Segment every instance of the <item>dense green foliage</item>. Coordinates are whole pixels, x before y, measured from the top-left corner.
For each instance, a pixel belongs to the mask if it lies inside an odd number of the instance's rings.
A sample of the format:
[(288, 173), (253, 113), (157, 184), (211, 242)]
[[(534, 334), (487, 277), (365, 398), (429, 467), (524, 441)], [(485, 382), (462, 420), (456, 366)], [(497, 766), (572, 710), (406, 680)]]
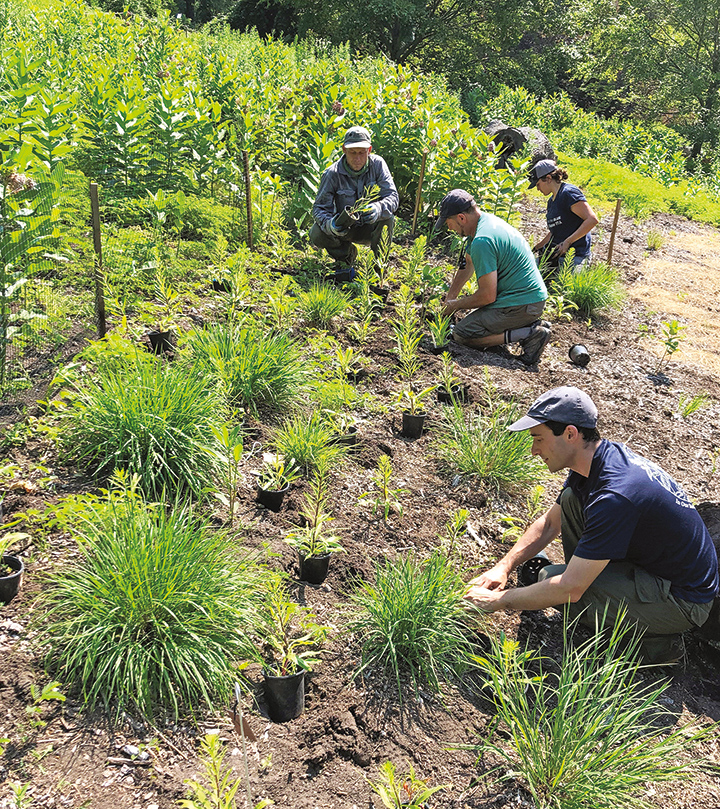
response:
[(109, 497), (109, 502), (92, 500), (76, 509), (73, 528), (79, 544), (79, 556), (51, 575), (42, 602), (50, 617), (43, 631), (50, 665), (66, 683), (74, 683), (89, 706), (104, 705), (116, 711), (133, 708), (145, 716), (189, 714), (227, 699), (232, 687), (231, 661), (252, 655), (251, 636), (259, 624), (258, 611), (267, 572), (233, 548), (228, 538), (176, 501), (174, 508), (150, 507), (130, 490), (122, 497)]

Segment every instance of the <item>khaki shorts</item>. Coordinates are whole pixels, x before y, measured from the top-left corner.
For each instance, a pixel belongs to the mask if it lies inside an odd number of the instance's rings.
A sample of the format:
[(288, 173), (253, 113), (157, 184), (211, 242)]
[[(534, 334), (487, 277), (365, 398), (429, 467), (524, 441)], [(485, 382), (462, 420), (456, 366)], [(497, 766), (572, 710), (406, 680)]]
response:
[(511, 307), (495, 308), (483, 307), (475, 310), (466, 316), (455, 325), (454, 334), (464, 339), (482, 338), (494, 334), (500, 334), (509, 329), (518, 328), (529, 325), (540, 318), (545, 306), (545, 300), (529, 304)]

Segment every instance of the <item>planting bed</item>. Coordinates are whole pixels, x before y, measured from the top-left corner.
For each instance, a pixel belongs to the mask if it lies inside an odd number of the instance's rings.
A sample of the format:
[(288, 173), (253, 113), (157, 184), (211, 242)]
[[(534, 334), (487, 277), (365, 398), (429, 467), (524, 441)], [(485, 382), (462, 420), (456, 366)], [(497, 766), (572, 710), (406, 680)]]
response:
[[(473, 679), (448, 684), (443, 697), (408, 688), (401, 704), (395, 684), (370, 670), (362, 679), (351, 679), (360, 657), (353, 638), (342, 632), (348, 593), (357, 579), (370, 579), (376, 560), (432, 550), (452, 511), (465, 507), (477, 537), (465, 535), (461, 550), (466, 579), (476, 574), (504, 552), (498, 513), (524, 518), (525, 494), (495, 491), (468, 481), (441, 475), (431, 453), (442, 406), (433, 401), (423, 437), (413, 442), (400, 437), (400, 416), (368, 415), (359, 422), (355, 452), (331, 476), (329, 509), (347, 552), (333, 558), (326, 583), (316, 587), (294, 581), (293, 595), (334, 628), (321, 661), (309, 678), (305, 714), (290, 723), (271, 724), (262, 695), (260, 667), (247, 670), (257, 699), (245, 698), (244, 709), (256, 739), (249, 752), (250, 783), (255, 801), (265, 796), (286, 809), (368, 809), (381, 806), (366, 780), (377, 780), (379, 766), (390, 759), (402, 773), (410, 762), (419, 777), (449, 788), (437, 793), (428, 805), (442, 809), (470, 809), (499, 806), (532, 807), (531, 799), (513, 780), (501, 784), (497, 760), (461, 748), (485, 739), (492, 716), (492, 706), (479, 695)], [(0, 806), (13, 807), (9, 781), (30, 782), (31, 806), (170, 809), (187, 793), (182, 781), (199, 774), (197, 742), (207, 728), (219, 728), (230, 752), (228, 760), (239, 777), (243, 771), (242, 756), (224, 704), (212, 716), (201, 712), (197, 728), (190, 721), (151, 728), (129, 716), (112, 727), (102, 715), (82, 713), (69, 683), (60, 686), (68, 701), (41, 704), (42, 727), (34, 727), (26, 708), (32, 704), (31, 683), (42, 687), (51, 679), (32, 650), (33, 602), (47, 570), (61, 568), (76, 546), (67, 535), (51, 533), (45, 549), (26, 548), (27, 575), (21, 594), (0, 612), (0, 737), (9, 738), (0, 767)], [(633, 283), (643, 282), (644, 229), (624, 220), (614, 253), (631, 294), (621, 313), (606, 321), (553, 323), (553, 340), (538, 368), (528, 369), (504, 351), (483, 353), (453, 345), (451, 352), (473, 403), (482, 403), (485, 370), (502, 396), (517, 396), (525, 406), (544, 389), (570, 383), (586, 389), (599, 406), (601, 434), (627, 443), (671, 472), (695, 501), (720, 501), (720, 478), (710, 454), (720, 445), (720, 379), (701, 369), (672, 360), (663, 375), (652, 375), (658, 361), (637, 328), (648, 316), (632, 295)], [(270, 562), (297, 577), (297, 554), (281, 540), (299, 520), (304, 485), (296, 482), (278, 514), (257, 505), (251, 469), (257, 469), (257, 458), (248, 461), (241, 478), (239, 516), (243, 543), (258, 548), (265, 544), (277, 555)], [(675, 673), (666, 704), (682, 723), (695, 716), (720, 721), (720, 652), (689, 637), (686, 664)], [(5, 496), (6, 517), (92, 486), (78, 470), (59, 467), (49, 446), (37, 439), (11, 453), (23, 470), (42, 461), (57, 478), (54, 491), (38, 491), (37, 473), (22, 478)], [(549, 610), (521, 615), (495, 615), (481, 631), (493, 634), (501, 630), (557, 658), (562, 644), (562, 621), (556, 612)], [(720, 778), (710, 769), (687, 786), (647, 786), (648, 804), (669, 809), (720, 806)], [(369, 374), (357, 384), (389, 404), (401, 385), (392, 376), (393, 358), (388, 330), (381, 328), (362, 351), (370, 358)], [(393, 512), (386, 523), (357, 497), (371, 489), (371, 477), (383, 452), (391, 457), (394, 485), (405, 489), (402, 518)], [(686, 420), (676, 414), (679, 392), (710, 395), (708, 405)], [(672, 256), (672, 230), (699, 231), (693, 224), (664, 217), (653, 224), (666, 234), (668, 256)], [(151, 753), (147, 767), (115, 763), (128, 743)], [(586, 369), (573, 366), (567, 356), (572, 344), (584, 343), (592, 358)], [(440, 358), (424, 353), (421, 379), (430, 380), (440, 368)], [(704, 743), (698, 752), (720, 766), (718, 739)], [(538, 212), (527, 208), (523, 232), (540, 232)], [(550, 505), (560, 486), (561, 476), (546, 481), (545, 503)], [(262, 443), (268, 438), (266, 427), (257, 423), (253, 430)], [(559, 547), (550, 547), (550, 556), (559, 559)], [(596, 247), (602, 257), (608, 237)], [(687, 265), (678, 263), (678, 273), (687, 274)]]

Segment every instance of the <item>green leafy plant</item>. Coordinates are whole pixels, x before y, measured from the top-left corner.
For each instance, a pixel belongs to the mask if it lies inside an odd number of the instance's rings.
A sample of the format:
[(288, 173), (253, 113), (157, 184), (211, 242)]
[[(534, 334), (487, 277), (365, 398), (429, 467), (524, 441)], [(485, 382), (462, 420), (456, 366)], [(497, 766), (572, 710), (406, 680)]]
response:
[(110, 476), (117, 468), (139, 474), (141, 488), (151, 497), (160, 497), (165, 492), (191, 492), (198, 496), (211, 485), (218, 462), (206, 448), (215, 442), (212, 427), (223, 408), (215, 387), (202, 372), (176, 364), (136, 361), (121, 369), (105, 368), (95, 378), (85, 377), (76, 384), (68, 407), (61, 415), (60, 440), (64, 456), (99, 476)]
[(23, 784), (19, 782), (11, 782), (10, 787), (14, 804), (13, 809), (29, 809), (32, 805), (34, 801), (33, 796), (29, 792), (31, 786), (30, 782)]
[(43, 703), (50, 701), (57, 701), (64, 702), (67, 698), (59, 691), (60, 683), (56, 681), (52, 681), (40, 689), (33, 683), (30, 687), (32, 702), (29, 706), (26, 706), (26, 712), (30, 718), (31, 725), (36, 729), (44, 727), (47, 723), (40, 718), (43, 707)]
[[(408, 491), (401, 488), (392, 488), (391, 481), (393, 472), (392, 463), (388, 455), (382, 454), (378, 460), (378, 467), (373, 476), (373, 482), (376, 492), (373, 500), (372, 513), (382, 512), (384, 521), (387, 521), (391, 512), (395, 510), (400, 518), (404, 514), (399, 497)], [(362, 493), (361, 498), (370, 498), (374, 496), (371, 492)]]
[(102, 703), (112, 714), (133, 708), (146, 717), (195, 713), (201, 703), (209, 707), (231, 695), (232, 660), (247, 659), (259, 622), (258, 611), (268, 574), (255, 559), (233, 547), (224, 533), (211, 528), (209, 522), (193, 514), (188, 506), (176, 501), (171, 508), (152, 507), (130, 492), (98, 502), (87, 502), (74, 521), (79, 554), (66, 562), (60, 570), (50, 574), (41, 598), (48, 617), (42, 631), (49, 666), (66, 682), (73, 682), (90, 708)]
[(372, 668), (390, 673), (395, 679), (402, 700), (401, 674), (408, 674), (415, 688), (423, 685), (437, 692), (441, 687), (441, 680), (466, 668), (470, 648), (462, 598), (464, 585), (444, 555), (436, 553), (423, 562), (412, 555), (376, 566), (374, 581), (358, 582), (358, 588), (352, 595), (355, 611), (350, 623), (351, 629), (360, 638), (362, 657), (358, 675)]
[(552, 295), (561, 295), (565, 301), (569, 301), (575, 304), (579, 311), (588, 315), (593, 315), (599, 310), (614, 309), (619, 306), (624, 296), (617, 271), (604, 262), (595, 262), (591, 265), (576, 269), (569, 261), (564, 261), (555, 281), (551, 285)]
[(349, 297), (340, 290), (328, 284), (314, 282), (308, 291), (300, 294), (299, 307), (308, 325), (323, 329), (327, 329), (333, 318), (343, 313), (349, 305)]
[(647, 245), (649, 250), (655, 251), (661, 249), (664, 243), (664, 239), (663, 235), (658, 230), (650, 229), (647, 234)]
[(495, 728), (502, 722), (509, 735), (495, 742), (492, 734), (478, 748), (483, 752), (492, 751), (509, 765), (513, 778), (520, 777), (539, 807), (563, 807), (579, 809), (590, 806), (611, 809), (620, 806), (647, 807), (644, 797), (647, 783), (687, 778), (699, 763), (689, 754), (697, 743), (715, 733), (711, 727), (685, 726), (668, 732), (662, 720), (668, 713), (661, 701), (670, 681), (657, 679), (645, 685), (638, 682), (638, 641), (620, 616), (614, 626), (594, 633), (588, 641), (569, 641), (572, 628), (566, 624), (564, 651), (560, 667), (502, 634), (499, 639), (492, 638), (490, 652), (473, 658), (487, 685), (483, 692), (492, 696), (497, 712)]
[(396, 395), (396, 402), (403, 411), (415, 415), (423, 413), (422, 406), (426, 399), (436, 390), (436, 386), (432, 385), (418, 392), (409, 387), (404, 389)]
[[(201, 760), (205, 773), (205, 785), (194, 779), (185, 781), (191, 794), (191, 798), (181, 800), (178, 805), (182, 809), (236, 809), (236, 802), (235, 797), (242, 783), (242, 778), (233, 781), (232, 768), (225, 765), (225, 752), (217, 733), (207, 733), (201, 743)], [(264, 799), (253, 805), (253, 809), (261, 809), (273, 805), (272, 801)]]
[(232, 407), (244, 407), (255, 415), (263, 411), (272, 413), (283, 412), (301, 395), (305, 386), (306, 376), (298, 346), (288, 335), (268, 333), (268, 329), (249, 317), (238, 323), (225, 326), (216, 326), (190, 335), (185, 353), (190, 359), (189, 363), (218, 382), (225, 397)]
[(380, 198), (380, 187), (376, 184), (366, 187), (363, 193), (353, 205), (347, 207), (347, 211), (350, 216), (355, 217), (369, 210), (369, 206)]
[(327, 532), (327, 526), (334, 518), (326, 511), (328, 495), (328, 486), (326, 473), (317, 470), (311, 479), (309, 491), (305, 496), (303, 508), (300, 513), (306, 524), (294, 528), (286, 535), (285, 542), (297, 550), (300, 555), (305, 558), (324, 556), (330, 553), (336, 553), (344, 550), (338, 537)]
[(526, 498), (525, 511), (525, 518), (521, 519), (509, 514), (501, 514), (498, 519), (503, 527), (502, 540), (517, 540), (524, 532), (527, 526), (533, 522), (543, 512), (543, 499), (545, 492), (545, 487), (539, 484), (532, 487)]
[(435, 348), (439, 348), (446, 345), (449, 341), (450, 337), (450, 317), (437, 313), (433, 318), (428, 321), (428, 327), (430, 332), (432, 343)]
[(553, 318), (558, 321), (572, 321), (573, 316), (573, 312), (578, 311), (578, 305), (573, 301), (567, 298), (562, 294), (551, 294), (547, 299), (544, 313), (549, 317)]
[(678, 412), (682, 418), (686, 419), (706, 406), (707, 406), (710, 396), (707, 394), (702, 393), (691, 396), (684, 393), (680, 393), (678, 403)]
[(322, 414), (315, 412), (309, 416), (302, 414), (290, 417), (275, 434), (273, 440), (278, 453), (288, 458), (292, 458), (306, 474), (316, 469), (327, 470), (341, 460), (347, 452), (347, 447), (337, 443), (332, 427), (323, 419)]
[(229, 519), (231, 527), (234, 522), (237, 497), (238, 481), (240, 476), (239, 467), (243, 452), (243, 425), (238, 425), (225, 424), (218, 428), (213, 424), (211, 428), (216, 439), (218, 448), (210, 448), (210, 452), (217, 458), (221, 472), (221, 479), (227, 493), (218, 492), (218, 497), (228, 508)]
[(402, 809), (406, 807), (410, 809), (423, 809), (428, 799), (437, 792), (449, 787), (443, 786), (428, 787), (427, 782), (417, 777), (411, 763), (407, 773), (397, 773), (394, 765), (390, 760), (381, 765), (379, 772), (380, 781), (373, 781), (368, 778), (368, 783), (387, 809)]
[(660, 359), (656, 368), (655, 373), (660, 373), (663, 366), (668, 364), (673, 354), (677, 352), (683, 339), (685, 339), (685, 326), (675, 319), (668, 321), (664, 321), (661, 326), (661, 336), (657, 338), (663, 347), (664, 351)]
[(166, 332), (177, 328), (177, 318), (180, 310), (181, 302), (179, 295), (162, 273), (158, 273), (155, 280), (155, 296), (160, 304), (160, 316), (157, 322), (157, 330), (161, 332)]
[(444, 533), (440, 538), (440, 546), (448, 558), (452, 559), (459, 544), (460, 539), (467, 529), (469, 515), (469, 511), (464, 508), (457, 508), (450, 516), (449, 520), (446, 524)]
[(301, 473), (295, 464), (295, 459), (291, 457), (288, 461), (280, 455), (276, 455), (272, 460), (263, 466), (258, 475), (258, 484), (263, 488), (272, 491), (279, 491), (284, 489), (290, 485), (301, 476)]
[(447, 392), (453, 394), (455, 389), (460, 385), (461, 379), (454, 374), (455, 366), (451, 356), (448, 352), (443, 352), (441, 359), (442, 365), (437, 377), (439, 386)]
[(264, 618), (263, 631), (261, 638), (262, 648), (259, 653), (265, 672), (272, 676), (287, 676), (302, 670), (309, 671), (319, 660), (319, 648), (326, 638), (330, 627), (316, 623), (314, 614), (308, 609), (289, 599), (283, 581), (277, 578), (269, 586), (265, 595), (263, 614)]

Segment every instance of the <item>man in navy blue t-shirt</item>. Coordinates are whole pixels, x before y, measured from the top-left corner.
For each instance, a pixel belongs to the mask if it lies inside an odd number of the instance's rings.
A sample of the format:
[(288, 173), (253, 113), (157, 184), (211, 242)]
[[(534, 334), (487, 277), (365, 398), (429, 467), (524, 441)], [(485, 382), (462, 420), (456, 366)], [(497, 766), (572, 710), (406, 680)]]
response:
[[(527, 415), (509, 427), (510, 431), (529, 430), (533, 440), (532, 453), (541, 457), (552, 472), (570, 469), (563, 489), (555, 504), (528, 528), (510, 552), (492, 568), (470, 582), (465, 597), (484, 611), (538, 609), (570, 603), (570, 612), (592, 628), (605, 612), (611, 621), (623, 607), (627, 618), (643, 630), (641, 650), (647, 663), (674, 663), (682, 654), (681, 633), (705, 623), (718, 590), (718, 563), (716, 551), (702, 519), (680, 486), (658, 466), (621, 444), (601, 439), (597, 429), (597, 410), (590, 397), (575, 387), (560, 387), (543, 394), (533, 403)], [(561, 532), (566, 565), (549, 565), (541, 571), (538, 583), (521, 589), (504, 590), (510, 570), (541, 552)]]

